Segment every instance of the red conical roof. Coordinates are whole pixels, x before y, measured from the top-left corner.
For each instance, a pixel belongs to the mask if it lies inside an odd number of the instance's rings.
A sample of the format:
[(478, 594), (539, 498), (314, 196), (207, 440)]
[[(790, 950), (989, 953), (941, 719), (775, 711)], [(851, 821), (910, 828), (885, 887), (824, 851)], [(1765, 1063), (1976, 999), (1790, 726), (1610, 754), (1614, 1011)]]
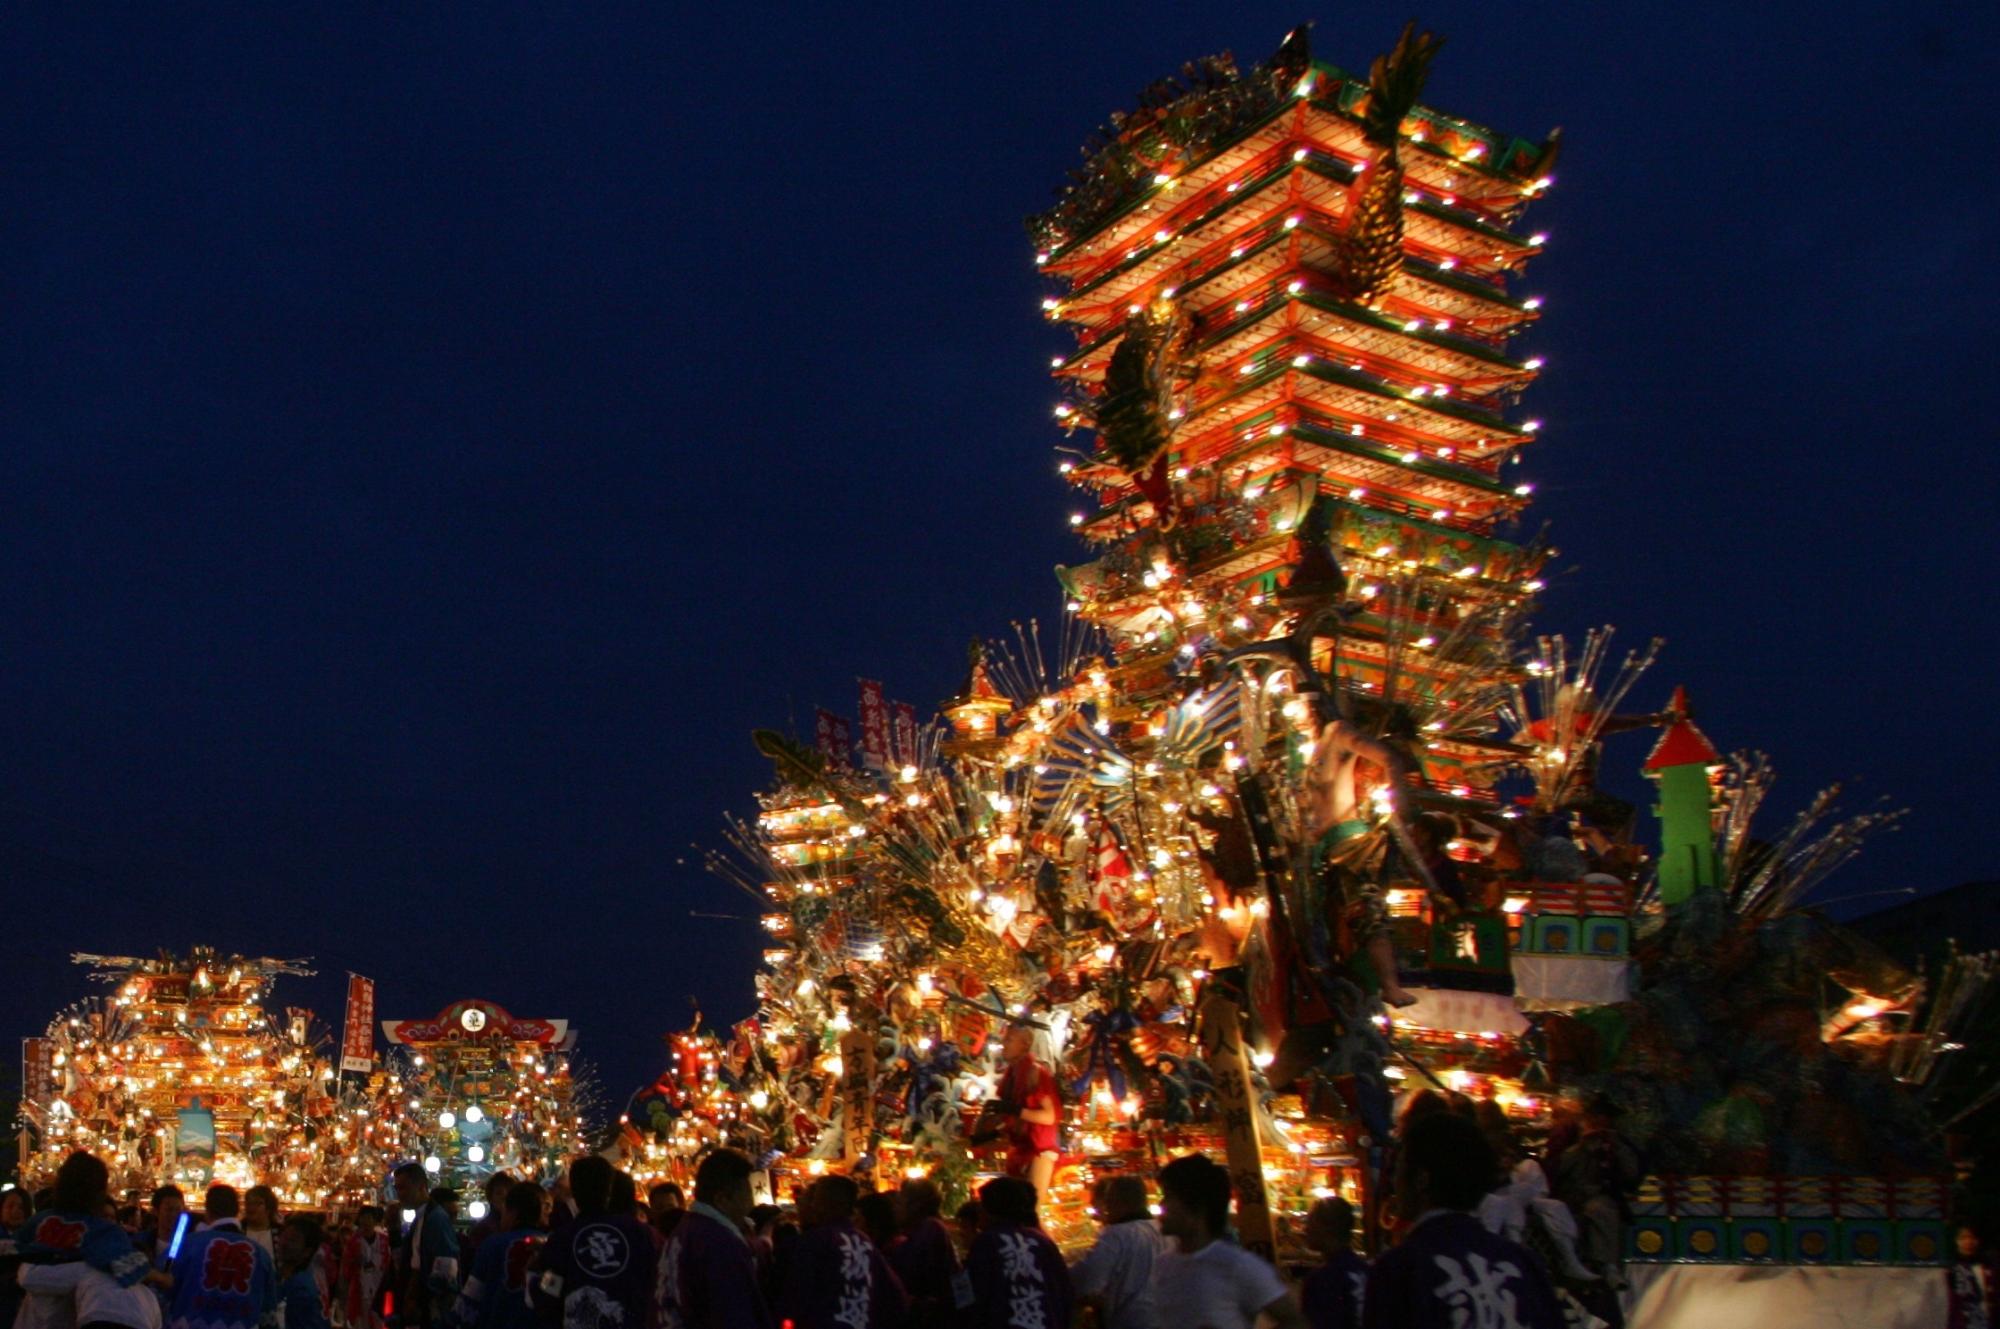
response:
[(1709, 741), (1691, 721), (1684, 687), (1676, 687), (1671, 707), (1674, 719), (1641, 768), (1650, 773), (1673, 767), (1696, 765), (1709, 766), (1722, 760)]

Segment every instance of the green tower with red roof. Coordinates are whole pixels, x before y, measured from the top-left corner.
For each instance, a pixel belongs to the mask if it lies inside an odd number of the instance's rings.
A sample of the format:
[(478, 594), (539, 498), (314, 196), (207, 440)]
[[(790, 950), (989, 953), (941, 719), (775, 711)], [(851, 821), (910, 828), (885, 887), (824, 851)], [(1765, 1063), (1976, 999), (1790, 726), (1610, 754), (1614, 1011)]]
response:
[(1691, 720), (1684, 688), (1676, 687), (1670, 712), (1674, 719), (1642, 767), (1658, 784), (1659, 800), (1656, 809), (1663, 830), (1658, 878), (1660, 899), (1668, 908), (1685, 902), (1699, 889), (1715, 889), (1721, 885), (1713, 816), (1716, 798), (1710, 776), (1721, 760), (1715, 749)]

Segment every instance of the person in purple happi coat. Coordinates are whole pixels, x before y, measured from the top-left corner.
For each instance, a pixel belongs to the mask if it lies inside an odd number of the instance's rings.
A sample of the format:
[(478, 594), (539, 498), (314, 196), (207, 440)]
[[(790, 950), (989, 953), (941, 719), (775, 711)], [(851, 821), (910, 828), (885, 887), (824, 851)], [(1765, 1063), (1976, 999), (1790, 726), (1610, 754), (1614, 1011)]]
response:
[(951, 1232), (942, 1219), (943, 1196), (937, 1184), (925, 1177), (903, 1181), (896, 1199), (901, 1238), (886, 1254), (911, 1301), (913, 1325), (918, 1329), (950, 1324), (971, 1305), (970, 1285), (964, 1275)]
[(1488, 1231), (1472, 1213), (1501, 1173), (1493, 1147), (1472, 1119), (1453, 1113), (1438, 1113), (1412, 1120), (1403, 1133), (1394, 1190), (1406, 1224), (1400, 1244), (1379, 1257), (1368, 1277), (1363, 1300), (1363, 1329), (1456, 1329), (1475, 1324), (1484, 1329), (1560, 1329), (1564, 1322), (1553, 1290), (1538, 1260), (1524, 1247)]
[(751, 1178), (756, 1166), (748, 1156), (733, 1149), (719, 1149), (705, 1156), (696, 1169), (694, 1202), (674, 1225), (661, 1256), (659, 1300), (662, 1329), (772, 1329), (774, 1318), (761, 1289), (755, 1254), (743, 1227), (753, 1205)]
[(861, 1192), (852, 1178), (832, 1174), (817, 1179), (806, 1192), (799, 1209), (804, 1230), (790, 1253), (779, 1308), (780, 1319), (791, 1321), (794, 1329), (899, 1329), (907, 1314), (908, 1302), (902, 1286), (878, 1248), (854, 1226), (853, 1217)]
[(966, 1260), (974, 1304), (971, 1322), (983, 1329), (1063, 1329), (1071, 1323), (1075, 1299), (1069, 1271), (1057, 1247), (1040, 1228), (1036, 1211), (1037, 1195), (1032, 1183), (1017, 1177), (1001, 1177), (987, 1183), (979, 1192), (982, 1228)]

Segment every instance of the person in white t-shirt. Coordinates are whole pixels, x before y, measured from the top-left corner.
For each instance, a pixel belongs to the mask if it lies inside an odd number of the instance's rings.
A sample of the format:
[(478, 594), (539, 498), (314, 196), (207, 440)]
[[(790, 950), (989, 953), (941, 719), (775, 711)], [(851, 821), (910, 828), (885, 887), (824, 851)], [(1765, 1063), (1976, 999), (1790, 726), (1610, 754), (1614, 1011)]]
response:
[(1167, 1246), (1162, 1232), (1150, 1216), (1146, 1183), (1142, 1177), (1124, 1173), (1101, 1178), (1095, 1186), (1093, 1210), (1103, 1226), (1096, 1244), (1070, 1269), (1079, 1300), (1099, 1306), (1104, 1329), (1159, 1329), (1160, 1322), (1150, 1288), (1155, 1261)]
[(1162, 1194), (1161, 1228), (1175, 1243), (1154, 1261), (1152, 1280), (1153, 1302), (1177, 1329), (1253, 1329), (1262, 1314), (1280, 1329), (1308, 1329), (1296, 1300), (1270, 1263), (1226, 1239), (1231, 1192), (1227, 1169), (1203, 1156), (1190, 1154), (1167, 1163), (1158, 1176)]
[(144, 1283), (122, 1288), (114, 1279), (79, 1260), (67, 1263), (45, 1265), (23, 1264), (19, 1274), (19, 1283), (37, 1303), (44, 1298), (72, 1304), (75, 1326), (116, 1327), (120, 1329), (160, 1329), (163, 1318), (159, 1301)]

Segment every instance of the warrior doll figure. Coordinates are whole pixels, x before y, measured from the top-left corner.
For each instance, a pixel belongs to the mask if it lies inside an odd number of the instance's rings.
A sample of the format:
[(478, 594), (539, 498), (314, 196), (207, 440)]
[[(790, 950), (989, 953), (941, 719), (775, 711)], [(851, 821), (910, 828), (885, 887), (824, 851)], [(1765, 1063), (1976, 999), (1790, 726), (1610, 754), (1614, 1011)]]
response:
[(1035, 1055), (1035, 1029), (1018, 1023), (1010, 1027), (1002, 1052), (1007, 1067), (1000, 1081), (990, 1111), (1005, 1120), (1000, 1132), (1010, 1145), (1004, 1168), (1009, 1175), (1027, 1178), (1036, 1188), (1037, 1194), (1047, 1196), (1059, 1153), (1060, 1089), (1052, 1070)]
[[(1340, 846), (1366, 835), (1372, 828), (1358, 793), (1357, 768), (1363, 758), (1381, 767), (1390, 783), (1392, 802), (1389, 812), (1392, 821), (1400, 815), (1393, 797), (1401, 792), (1410, 763), (1388, 743), (1365, 735), (1345, 720), (1334, 720), (1320, 729), (1305, 776), (1300, 802), (1304, 831), (1310, 845), (1309, 878), (1317, 883), (1330, 863), (1336, 861)], [(1355, 905), (1360, 914), (1355, 931), (1379, 978), (1384, 1003), (1405, 1008), (1418, 1000), (1400, 985), (1386, 905), (1378, 885), (1365, 884)]]

